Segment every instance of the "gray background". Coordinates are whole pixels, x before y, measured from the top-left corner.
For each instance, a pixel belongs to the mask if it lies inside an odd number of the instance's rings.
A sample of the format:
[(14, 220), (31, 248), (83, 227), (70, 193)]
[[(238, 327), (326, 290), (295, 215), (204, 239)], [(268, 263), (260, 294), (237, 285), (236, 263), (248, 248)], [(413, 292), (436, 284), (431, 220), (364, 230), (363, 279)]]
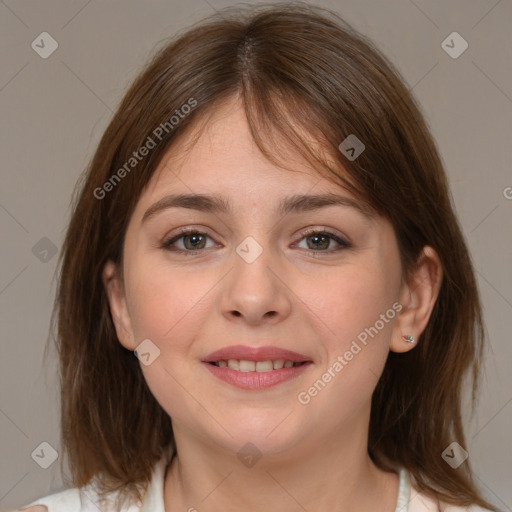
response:
[[(61, 489), (62, 485), (57, 462), (43, 470), (30, 455), (45, 441), (59, 451), (59, 416), (55, 353), (45, 365), (42, 360), (55, 288), (54, 272), (57, 256), (52, 254), (52, 245), (60, 249), (70, 212), (69, 203), (74, 185), (88, 161), (125, 89), (155, 48), (181, 28), (233, 2), (217, 0), (153, 1), (118, 0), (28, 1), (1, 0), (0, 5), (0, 65), (1, 154), (0, 225), (1, 239), (0, 296), (1, 319), (0, 456), (0, 510), (7, 510)], [(491, 349), (486, 359), (486, 374), (475, 422), (468, 426), (468, 452), (484, 494), (504, 510), (512, 510), (512, 426), (512, 340), (512, 252), (511, 221), (512, 209), (511, 136), (512, 116), (511, 29), (512, 5), (510, 0), (433, 1), (417, 0), (370, 1), (340, 0), (320, 3), (337, 11), (358, 29), (370, 36), (398, 67), (421, 104), (439, 146), (449, 177), (456, 207), (473, 257), (484, 305)], [(470, 44), (467, 50), (456, 59), (449, 56), (440, 44), (455, 30)], [(43, 60), (30, 45), (43, 32), (48, 32), (58, 43), (58, 50)], [(49, 448), (43, 448), (44, 457), (48, 458)]]

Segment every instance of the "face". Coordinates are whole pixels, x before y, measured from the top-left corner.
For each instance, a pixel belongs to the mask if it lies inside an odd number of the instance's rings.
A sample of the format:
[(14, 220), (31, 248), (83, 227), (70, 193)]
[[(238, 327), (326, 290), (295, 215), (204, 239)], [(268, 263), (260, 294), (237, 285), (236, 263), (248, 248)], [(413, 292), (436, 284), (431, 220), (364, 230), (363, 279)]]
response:
[[(268, 454), (334, 437), (356, 428), (366, 429), (371, 397), (390, 350), (407, 351), (409, 345), (399, 338), (403, 334), (418, 334), (423, 324), (408, 323), (411, 289), (401, 283), (401, 265), (393, 227), (383, 217), (370, 217), (344, 188), (325, 179), (291, 153), (286, 158), (294, 172), (277, 167), (263, 157), (252, 140), (243, 110), (236, 102), (217, 111), (189, 152), (180, 151), (180, 144), (169, 150), (140, 198), (126, 230), (123, 269), (116, 269), (109, 263), (103, 274), (120, 343), (131, 350), (140, 345), (141, 367), (151, 391), (173, 421), (174, 428), (235, 451), (249, 441)], [(177, 201), (175, 195), (204, 195), (211, 199), (190, 198)], [(325, 201), (327, 195), (340, 201)], [(222, 348), (228, 352), (215, 355)]]

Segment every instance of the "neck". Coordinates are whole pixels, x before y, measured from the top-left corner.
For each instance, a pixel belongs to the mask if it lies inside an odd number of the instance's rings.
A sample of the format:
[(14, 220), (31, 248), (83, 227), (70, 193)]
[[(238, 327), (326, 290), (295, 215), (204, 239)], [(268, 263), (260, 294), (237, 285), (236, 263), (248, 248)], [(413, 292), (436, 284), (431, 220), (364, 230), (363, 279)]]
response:
[(395, 512), (398, 492), (398, 476), (393, 473), (386, 473), (375, 466), (367, 454), (367, 430), (340, 429), (335, 438), (311, 441), (303, 440), (295, 446), (275, 454), (265, 454), (253, 465), (245, 465), (236, 457), (236, 453), (219, 447), (206, 439), (200, 440), (180, 425), (173, 424), (177, 448), (177, 454), (167, 468), (164, 486), (165, 511), (183, 510), (188, 511), (250, 510), (254, 512), (266, 512), (270, 509), (282, 512), (295, 512), (300, 509), (315, 512), (330, 510), (345, 512), (364, 510), (370, 512)]

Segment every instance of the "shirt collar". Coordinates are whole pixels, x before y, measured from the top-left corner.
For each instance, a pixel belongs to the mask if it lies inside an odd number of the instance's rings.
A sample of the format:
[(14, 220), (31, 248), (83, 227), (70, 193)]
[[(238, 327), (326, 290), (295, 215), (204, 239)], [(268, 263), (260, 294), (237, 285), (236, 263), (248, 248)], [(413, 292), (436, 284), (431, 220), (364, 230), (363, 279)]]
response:
[[(152, 472), (152, 476), (142, 502), (140, 509), (130, 507), (126, 512), (161, 512), (165, 512), (164, 503), (164, 484), (166, 469), (173, 455), (174, 451), (173, 447), (170, 443), (164, 450), (163, 454), (154, 467)], [(407, 512), (411, 498), (410, 480), (407, 472), (403, 467), (399, 471), (399, 489), (397, 502), (395, 512)], [(86, 506), (85, 510), (90, 510)]]
[(144, 497), (140, 510), (140, 512), (165, 512), (164, 503), (164, 483), (166, 468), (173, 455), (173, 448), (170, 444), (164, 451), (163, 455), (154, 467), (152, 477)]

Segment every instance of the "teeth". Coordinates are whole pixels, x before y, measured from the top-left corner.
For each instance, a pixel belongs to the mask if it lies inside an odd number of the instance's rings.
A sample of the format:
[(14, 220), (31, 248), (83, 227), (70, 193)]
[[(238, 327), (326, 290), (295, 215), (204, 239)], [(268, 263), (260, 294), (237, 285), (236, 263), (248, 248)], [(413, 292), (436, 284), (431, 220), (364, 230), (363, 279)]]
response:
[(256, 363), (251, 361), (240, 360), (239, 363), (239, 371), (244, 372), (254, 372), (256, 368)]
[(240, 371), (239, 365), (239, 361), (237, 360), (232, 359), (228, 360), (228, 367), (231, 369)]
[(283, 368), (284, 364), (285, 361), (281, 359), (279, 360), (277, 360), (273, 361), (273, 369), (279, 369)]
[(260, 361), (256, 362), (255, 367), (256, 371), (259, 372), (265, 372), (272, 371), (273, 369), (273, 363), (270, 359), (266, 361)]
[(280, 359), (276, 360), (254, 361), (230, 359), (228, 360), (221, 360), (215, 363), (218, 366), (223, 368), (227, 367), (233, 370), (244, 372), (266, 372), (285, 368), (289, 368), (300, 365), (300, 363), (295, 363), (290, 360), (286, 360)]

